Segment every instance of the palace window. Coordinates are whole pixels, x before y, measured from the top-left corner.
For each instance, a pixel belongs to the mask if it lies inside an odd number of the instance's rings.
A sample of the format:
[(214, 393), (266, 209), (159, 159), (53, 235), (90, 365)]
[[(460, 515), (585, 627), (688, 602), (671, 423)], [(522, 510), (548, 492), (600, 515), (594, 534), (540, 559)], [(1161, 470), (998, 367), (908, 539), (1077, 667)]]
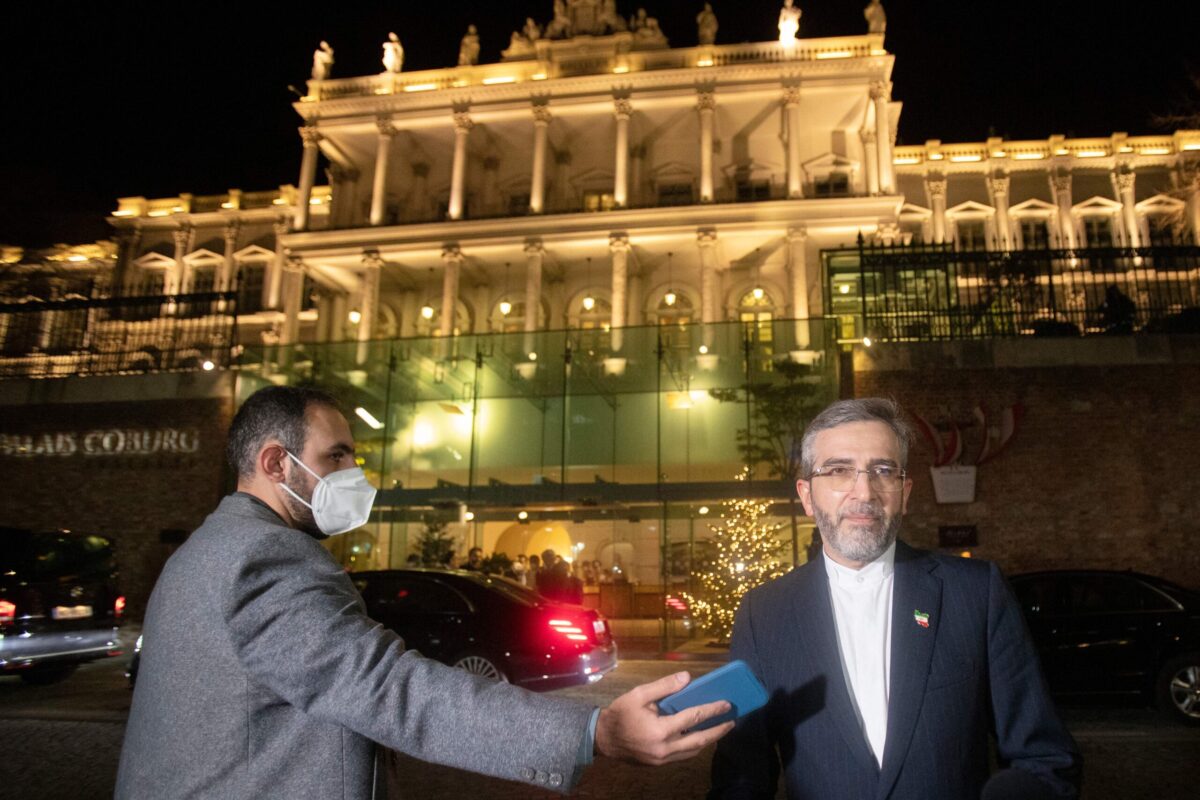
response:
[(516, 216), (528, 214), (530, 210), (530, 196), (527, 192), (508, 195), (508, 214), (511, 216)]
[(615, 209), (615, 201), (612, 192), (596, 191), (585, 191), (583, 197), (583, 210), (586, 212), (592, 212), (609, 211)]
[(735, 184), (736, 198), (738, 202), (769, 200), (771, 196), (771, 185), (769, 180), (765, 179), (758, 180), (742, 179)]
[(265, 263), (243, 263), (239, 264), (237, 287), (237, 305), (236, 309), (238, 314), (252, 314), (262, 310), (263, 306), (263, 287), (265, 271)]
[(667, 304), (666, 293), (660, 300), (654, 312), (655, 320), (660, 327), (660, 336), (665, 348), (688, 350), (690, 346), (690, 324), (694, 321), (695, 312), (690, 300), (680, 292), (674, 291), (674, 304)]
[(842, 172), (832, 172), (814, 181), (814, 194), (818, 197), (824, 197), (845, 196), (849, 194), (850, 187), (849, 174)]
[(1148, 237), (1148, 246), (1171, 246), (1176, 244), (1176, 238), (1171, 216), (1160, 214), (1156, 214), (1147, 217)]
[(1044, 250), (1049, 249), (1050, 245), (1047, 221), (1041, 218), (1026, 218), (1020, 220), (1020, 229), (1024, 250)]
[(1090, 248), (1105, 248), (1113, 246), (1112, 223), (1110, 218), (1098, 216), (1084, 218), (1083, 222), (1086, 246)]
[(693, 186), (688, 183), (670, 183), (658, 185), (657, 190), (658, 205), (663, 206), (688, 205), (693, 204)]
[(967, 219), (956, 221), (956, 236), (958, 248), (964, 250), (987, 250), (986, 227), (984, 220)]

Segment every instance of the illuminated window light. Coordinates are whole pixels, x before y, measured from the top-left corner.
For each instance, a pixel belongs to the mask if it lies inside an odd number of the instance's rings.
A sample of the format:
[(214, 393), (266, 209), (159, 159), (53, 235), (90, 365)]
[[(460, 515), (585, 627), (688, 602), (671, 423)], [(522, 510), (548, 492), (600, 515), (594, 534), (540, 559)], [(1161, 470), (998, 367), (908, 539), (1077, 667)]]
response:
[(1119, 148), (1119, 152), (1124, 153), (1129, 153), (1133, 152), (1133, 147), (1126, 145)]
[(491, 85), (515, 83), (517, 79), (513, 76), (497, 76), (493, 77), (485, 78), (481, 81), (485, 85)]
[(1060, 148), (1055, 151), (1055, 155), (1069, 155), (1069, 150), (1065, 148)]
[(1002, 150), (996, 150), (991, 153), (992, 157), (997, 158), (1002, 158), (1007, 156), (1006, 151)]
[(164, 210), (150, 211), (148, 215), (150, 217), (163, 217), (168, 215), (172, 212)]
[(1089, 158), (1102, 157), (1109, 154), (1103, 150), (1083, 150), (1076, 152), (1076, 156), (1080, 158)]
[(375, 430), (380, 430), (385, 426), (378, 419), (362, 406), (355, 407), (355, 414), (370, 427)]
[(982, 156), (975, 154), (971, 154), (969, 155), (959, 155), (951, 156), (950, 161), (953, 163), (978, 162), (982, 160)]
[(915, 156), (904, 156), (902, 157), (897, 157), (893, 159), (893, 163), (897, 165), (911, 165), (920, 163), (920, 158)]
[(1169, 155), (1171, 152), (1170, 148), (1166, 147), (1145, 147), (1138, 152), (1142, 155)]
[(463, 87), (468, 85), (468, 81), (462, 78), (458, 78), (453, 81), (452, 86), (455, 87)]
[(271, 202), (275, 205), (285, 205), (287, 201), (283, 198), (276, 198)]
[(114, 211), (112, 215), (117, 217), (132, 216), (134, 213), (134, 211), (126, 209), (119, 209), (121, 210)]
[(616, 74), (623, 74), (629, 72), (629, 67), (625, 65), (619, 65), (614, 67), (612, 71)]
[(377, 95), (388, 95), (392, 93), (391, 87), (382, 87), (374, 89), (374, 93)]
[(1045, 158), (1045, 154), (1041, 153), (1017, 153), (1012, 157), (1016, 160), (1040, 160)]
[(233, 203), (228, 201), (220, 203), (220, 207), (224, 209), (232, 209), (235, 207)]
[(532, 75), (531, 79), (536, 81), (545, 80), (548, 76), (544, 73), (539, 72)]
[(507, 301), (502, 301), (499, 305), (499, 310), (502, 315), (507, 316), (511, 312), (512, 308), (512, 304)]
[(708, 67), (712, 66), (714, 62), (711, 58), (702, 58), (697, 61), (697, 66), (702, 67)]
[(431, 320), (434, 314), (434, 310), (431, 305), (426, 305), (421, 308), (420, 312), (422, 317), (427, 320)]
[(357, 325), (361, 322), (362, 316), (360, 311), (356, 309), (349, 311), (348, 318), (352, 325), (353, 324)]
[(433, 90), (437, 89), (437, 83), (421, 83), (419, 84), (411, 84), (403, 87), (403, 92), (419, 92)]
[(310, 205), (320, 205), (324, 202), (322, 198), (311, 198), (309, 202)]
[(178, 212), (183, 212), (184, 210), (182, 206), (174, 206), (171, 211)]
[(815, 55), (817, 59), (836, 59), (849, 58), (853, 56), (852, 51), (846, 50), (838, 50), (834, 51), (829, 51), (819, 52)]
[(886, 49), (873, 49), (869, 52), (873, 56), (880, 56), (887, 55)]
[(1200, 143), (1193, 142), (1183, 145), (1182, 150), (1187, 151), (1193, 151), (1200, 150)]

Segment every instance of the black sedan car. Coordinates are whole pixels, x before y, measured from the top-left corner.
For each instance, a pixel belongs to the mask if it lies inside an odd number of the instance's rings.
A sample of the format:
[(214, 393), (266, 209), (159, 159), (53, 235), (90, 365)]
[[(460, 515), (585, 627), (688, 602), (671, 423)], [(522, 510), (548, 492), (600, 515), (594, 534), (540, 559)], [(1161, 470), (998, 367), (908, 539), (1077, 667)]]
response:
[(102, 536), (59, 531), (43, 532), (0, 527), (0, 674), (18, 674), (28, 684), (47, 684), (67, 678), (80, 663), (119, 654), (118, 629), (126, 600), (118, 591), (112, 541)]
[(509, 579), (472, 572), (408, 569), (352, 573), (352, 580), (361, 593), (371, 617), (401, 635), (407, 646), (433, 659), (484, 676), (538, 690), (595, 682), (617, 665), (617, 650), (606, 619), (593, 609), (550, 601)]
[(1156, 577), (1132, 572), (1076, 570), (1039, 572), (1015, 576), (1010, 581), (1021, 603), (1052, 691), (1059, 697), (1113, 695), (1126, 695), (1152, 702), (1174, 719), (1189, 724), (1200, 724), (1200, 595)]

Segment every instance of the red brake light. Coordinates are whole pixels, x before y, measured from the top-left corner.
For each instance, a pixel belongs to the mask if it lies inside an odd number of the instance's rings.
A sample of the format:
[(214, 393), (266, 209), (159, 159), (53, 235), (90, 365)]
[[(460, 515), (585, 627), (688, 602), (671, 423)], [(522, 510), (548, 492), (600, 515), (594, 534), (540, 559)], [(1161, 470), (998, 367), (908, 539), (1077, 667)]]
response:
[(584, 633), (583, 624), (581, 621), (560, 616), (549, 620), (549, 626), (555, 631), (571, 641), (588, 641), (589, 637)]
[(126, 606), (126, 600), (125, 596), (118, 596), (114, 602), (114, 614), (118, 619), (122, 617)]
[(668, 595), (665, 601), (667, 606), (674, 610), (682, 612), (688, 611), (688, 605), (684, 599), (677, 597)]
[(13, 622), (15, 617), (16, 607), (14, 603), (6, 600), (0, 600), (0, 624), (8, 624)]

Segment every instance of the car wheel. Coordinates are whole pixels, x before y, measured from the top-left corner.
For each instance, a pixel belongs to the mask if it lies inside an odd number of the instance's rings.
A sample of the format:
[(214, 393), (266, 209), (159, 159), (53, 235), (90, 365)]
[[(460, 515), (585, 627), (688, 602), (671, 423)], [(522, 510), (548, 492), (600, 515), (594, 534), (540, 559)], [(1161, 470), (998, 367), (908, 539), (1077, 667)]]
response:
[(1176, 721), (1191, 725), (1200, 725), (1200, 653), (1191, 653), (1171, 659), (1165, 664), (1160, 672), (1156, 690), (1156, 698), (1158, 706), (1163, 712)]
[(469, 673), (500, 682), (508, 682), (508, 678), (500, 667), (489, 657), (476, 653), (469, 653), (461, 656), (453, 662), (453, 666), (464, 670)]
[(26, 684), (39, 686), (53, 684), (64, 680), (74, 673), (78, 665), (71, 662), (71, 664), (59, 664), (36, 666), (20, 673), (20, 677)]

